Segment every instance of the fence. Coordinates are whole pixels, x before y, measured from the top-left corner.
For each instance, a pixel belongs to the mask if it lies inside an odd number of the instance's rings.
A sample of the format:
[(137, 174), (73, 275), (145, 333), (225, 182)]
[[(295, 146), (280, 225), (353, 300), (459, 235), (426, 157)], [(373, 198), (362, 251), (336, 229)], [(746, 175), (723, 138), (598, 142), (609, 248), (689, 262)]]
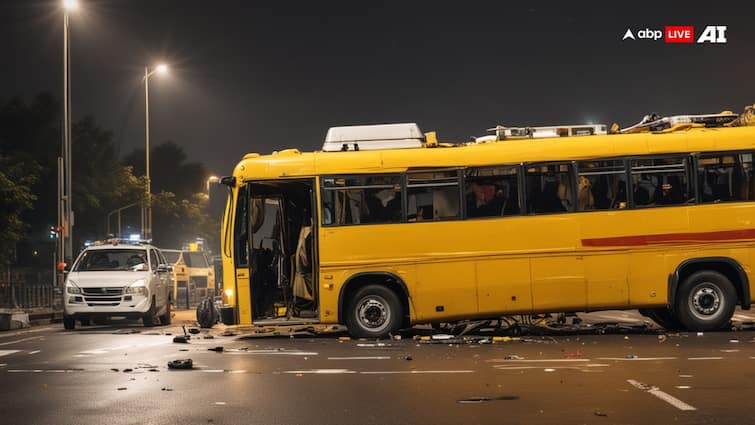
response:
[(0, 308), (45, 308), (62, 309), (62, 289), (52, 286), (53, 277), (51, 271), (28, 268), (16, 268), (0, 275)]

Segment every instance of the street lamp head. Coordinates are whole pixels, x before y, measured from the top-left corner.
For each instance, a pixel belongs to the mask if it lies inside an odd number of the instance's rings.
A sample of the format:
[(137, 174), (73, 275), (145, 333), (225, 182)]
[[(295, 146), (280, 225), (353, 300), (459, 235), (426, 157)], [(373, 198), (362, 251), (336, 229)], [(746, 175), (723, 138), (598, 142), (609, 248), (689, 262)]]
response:
[(163, 64), (158, 64), (155, 69), (157, 73), (158, 73), (162, 74), (167, 72), (168, 68), (167, 65)]
[(63, 5), (66, 10), (77, 10), (79, 6), (78, 0), (63, 0)]

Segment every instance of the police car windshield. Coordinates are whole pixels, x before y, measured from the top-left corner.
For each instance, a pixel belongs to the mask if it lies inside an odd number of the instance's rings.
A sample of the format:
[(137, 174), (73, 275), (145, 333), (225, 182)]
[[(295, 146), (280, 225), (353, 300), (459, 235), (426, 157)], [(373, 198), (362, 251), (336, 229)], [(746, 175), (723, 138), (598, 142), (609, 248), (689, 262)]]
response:
[(147, 264), (146, 250), (142, 249), (115, 249), (111, 250), (103, 249), (89, 250), (84, 253), (77, 263), (73, 272), (130, 270), (139, 264)]

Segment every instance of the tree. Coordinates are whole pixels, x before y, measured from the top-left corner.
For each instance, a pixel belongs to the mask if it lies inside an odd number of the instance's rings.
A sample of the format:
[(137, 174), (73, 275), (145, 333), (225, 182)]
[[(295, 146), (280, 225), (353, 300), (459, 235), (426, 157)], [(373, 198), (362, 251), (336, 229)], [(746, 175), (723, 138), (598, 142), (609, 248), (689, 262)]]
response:
[(28, 226), (22, 219), (22, 214), (33, 207), (33, 203), (37, 198), (32, 192), (32, 187), (38, 178), (40, 170), (39, 165), (33, 162), (16, 160), (8, 157), (0, 156), (0, 229), (0, 263), (7, 266), (15, 262), (15, 251), (16, 243), (22, 239)]
[[(186, 199), (197, 193), (204, 191), (208, 173), (203, 164), (194, 162), (186, 163), (187, 155), (182, 147), (172, 141), (167, 141), (150, 148), (150, 168), (151, 188), (154, 194), (163, 191), (175, 193), (179, 198)], [(123, 163), (132, 166), (136, 175), (145, 175), (145, 149), (136, 149), (124, 158)]]

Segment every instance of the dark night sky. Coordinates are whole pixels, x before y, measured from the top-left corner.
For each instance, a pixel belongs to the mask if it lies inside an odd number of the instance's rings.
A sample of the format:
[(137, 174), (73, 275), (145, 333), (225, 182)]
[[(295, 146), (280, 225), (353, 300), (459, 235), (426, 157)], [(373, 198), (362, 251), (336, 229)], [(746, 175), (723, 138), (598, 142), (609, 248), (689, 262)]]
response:
[[(142, 77), (144, 66), (164, 59), (172, 68), (169, 75), (150, 78), (150, 100), (153, 144), (170, 139), (185, 147), (191, 161), (203, 161), (213, 173), (227, 174), (245, 152), (266, 152), (290, 146), (306, 150), (318, 149), (329, 126), (389, 122), (417, 122), (424, 131), (437, 130), (442, 141), (463, 141), (496, 124), (517, 125), (573, 124), (586, 122), (630, 125), (647, 113), (703, 113), (731, 109), (738, 111), (755, 101), (755, 4), (751, 2), (633, 2), (441, 1), (349, 2), (108, 0), (79, 0), (81, 8), (71, 15), (72, 41), (72, 98), (74, 119), (90, 113), (114, 134), (123, 154), (143, 145), (144, 107)], [(0, 5), (0, 35), (3, 41), (0, 75), (0, 102), (17, 95), (28, 98), (44, 89), (62, 93), (62, 14), (59, 1), (5, 0)], [(660, 41), (621, 41), (626, 29), (661, 28), (665, 25), (694, 25), (697, 33), (706, 25), (728, 25), (726, 45), (668, 45)]]

